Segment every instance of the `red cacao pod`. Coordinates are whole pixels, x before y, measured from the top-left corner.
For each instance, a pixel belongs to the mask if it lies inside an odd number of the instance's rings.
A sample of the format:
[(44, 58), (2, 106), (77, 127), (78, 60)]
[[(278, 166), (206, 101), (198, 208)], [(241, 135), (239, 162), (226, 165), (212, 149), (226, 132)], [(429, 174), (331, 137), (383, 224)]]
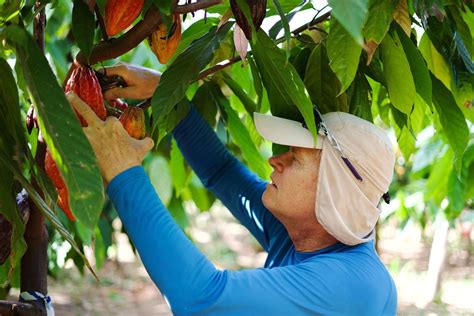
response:
[[(78, 66), (72, 73), (65, 87), (65, 92), (73, 91), (93, 110), (100, 119), (105, 120), (106, 118), (106, 109), (103, 100), (100, 84), (93, 70), (87, 66)], [(76, 111), (82, 126), (87, 126), (86, 122)]]
[(126, 108), (122, 114), (119, 119), (125, 129), (130, 136), (137, 139), (143, 139), (146, 135), (145, 116), (143, 110), (140, 108), (135, 106), (131, 106)]
[(106, 31), (109, 36), (112, 36), (122, 31), (131, 25), (134, 20), (138, 17), (143, 8), (144, 4), (144, 0), (106, 0), (105, 7), (105, 19)]
[[(265, 17), (266, 11), (266, 0), (246, 0), (249, 7), (254, 27), (258, 31)], [(252, 36), (251, 27), (244, 14), (237, 4), (237, 0), (230, 0), (231, 9), (236, 20), (236, 22), (243, 31), (247, 39), (251, 40)]]
[(74, 221), (75, 218), (70, 209), (69, 204), (69, 196), (67, 188), (65, 183), (54, 160), (53, 159), (48, 149), (45, 158), (45, 171), (48, 176), (52, 181), (55, 187), (58, 194), (58, 205), (63, 211), (70, 221)]
[(173, 18), (173, 23), (169, 32), (166, 27), (163, 23), (159, 26), (158, 30), (154, 32), (150, 35), (148, 39), (150, 47), (158, 59), (161, 64), (166, 64), (173, 55), (178, 47), (181, 37), (181, 22), (179, 14), (175, 14)]

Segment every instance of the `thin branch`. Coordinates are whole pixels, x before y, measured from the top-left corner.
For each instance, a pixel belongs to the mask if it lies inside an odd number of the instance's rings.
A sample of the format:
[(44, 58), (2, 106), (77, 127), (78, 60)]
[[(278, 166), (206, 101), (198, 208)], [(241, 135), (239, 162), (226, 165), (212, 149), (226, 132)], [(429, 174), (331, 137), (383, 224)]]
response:
[[(90, 63), (93, 64), (106, 60), (112, 59), (122, 55), (134, 48), (141, 42), (158, 29), (159, 25), (163, 22), (158, 9), (152, 6), (147, 12), (143, 20), (139, 22), (130, 30), (118, 38), (113, 38), (100, 43), (93, 48), (90, 58)], [(204, 9), (222, 2), (222, 0), (203, 0), (189, 4), (177, 6), (174, 12), (180, 14), (192, 12), (202, 9)], [(76, 57), (77, 62), (83, 65), (87, 63), (84, 56), (81, 51)]]
[(215, 65), (201, 72), (198, 77), (195, 81), (201, 80), (209, 76), (210, 75), (222, 70), (228, 66), (229, 66), (237, 62), (241, 61), (241, 57), (239, 56), (235, 56), (235, 57), (230, 59), (225, 62), (224, 63)]

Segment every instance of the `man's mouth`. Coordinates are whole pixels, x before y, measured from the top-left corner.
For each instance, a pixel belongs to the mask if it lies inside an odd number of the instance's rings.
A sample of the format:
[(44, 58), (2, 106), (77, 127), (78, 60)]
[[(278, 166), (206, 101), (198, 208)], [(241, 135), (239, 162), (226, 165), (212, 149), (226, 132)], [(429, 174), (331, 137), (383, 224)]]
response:
[(273, 179), (274, 178), (271, 178), (270, 185), (277, 189), (278, 188)]

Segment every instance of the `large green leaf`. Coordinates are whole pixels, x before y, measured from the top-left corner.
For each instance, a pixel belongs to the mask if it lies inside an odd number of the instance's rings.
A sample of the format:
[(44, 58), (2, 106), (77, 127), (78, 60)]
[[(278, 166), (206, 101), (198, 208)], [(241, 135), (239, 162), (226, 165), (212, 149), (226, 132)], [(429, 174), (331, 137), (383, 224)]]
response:
[(50, 151), (67, 185), (69, 193), (69, 201), (71, 209), (76, 218), (89, 228), (93, 228), (96, 224), (101, 211), (104, 200), (103, 183), (93, 150), (83, 132), (78, 120), (74, 113), (56, 79), (45, 57), (41, 52), (29, 33), (22, 28), (12, 25), (5, 30), (7, 40), (15, 46), (18, 59), (36, 108), (40, 127)]
[(452, 76), (449, 65), (441, 54), (437, 50), (426, 33), (422, 37), (419, 44), (419, 50), (424, 58), (427, 64), (428, 68), (447, 88), (451, 90)]
[(393, 20), (392, 14), (397, 5), (398, 0), (387, 0), (383, 1), (377, 0), (370, 0), (369, 5), (369, 10), (366, 22), (364, 28), (364, 33), (365, 41), (368, 42), (372, 41), (378, 44), (380, 44), (389, 29), (391, 21)]
[(156, 192), (160, 198), (163, 204), (166, 206), (170, 203), (172, 196), (173, 185), (172, 183), (170, 166), (169, 166), (168, 162), (164, 157), (156, 155), (151, 155), (150, 160), (145, 166), (151, 182)]
[[(302, 80), (291, 63), (287, 62), (284, 52), (276, 46), (264, 31), (260, 30), (258, 33), (258, 39), (256, 43), (252, 45), (252, 50), (263, 82), (267, 90), (271, 108), (272, 114), (278, 116), (293, 119), (299, 119), (301, 114), (314, 137), (316, 137), (316, 127), (311, 100)], [(299, 113), (295, 110), (298, 109)]]
[(340, 84), (337, 78), (329, 66), (329, 60), (327, 56), (326, 50), (323, 44), (318, 44), (313, 50), (308, 60), (306, 67), (304, 82), (312, 101), (321, 113), (325, 113), (339, 110), (338, 109), (337, 94)]
[(94, 38), (95, 25), (96, 25), (94, 13), (90, 11), (88, 5), (82, 0), (74, 0), (74, 6), (72, 14), (72, 31), (75, 39), (79, 47), (83, 53), (88, 61), (91, 52)]
[(431, 77), (433, 85), (433, 102), (439, 115), (439, 119), (446, 135), (449, 143), (454, 153), (454, 166), (458, 174), (460, 173), (462, 164), (462, 157), (469, 141), (469, 130), (462, 112), (456, 104), (456, 102), (450, 91), (444, 86), (442, 82), (433, 75)]
[(198, 76), (200, 72), (211, 60), (215, 51), (219, 46), (220, 42), (224, 39), (232, 24), (230, 22), (222, 26), (216, 33), (216, 27), (212, 27), (207, 34), (192, 42), (185, 51), (183, 51), (163, 74), (159, 84), (152, 98), (153, 115), (158, 118), (153, 125), (153, 131), (161, 119), (184, 97), (188, 87)]
[(331, 20), (331, 29), (327, 39), (327, 52), (330, 62), (330, 66), (333, 71), (341, 82), (342, 86), (339, 94), (345, 91), (353, 81), (357, 70), (362, 49), (360, 46), (342, 26), (339, 22), (335, 20)]
[(272, 0), (272, 1), (280, 16), (280, 20), (283, 26), (284, 30), (284, 35), (287, 43), (286, 48), (286, 54), (288, 60), (290, 53), (290, 45), (291, 35), (288, 18), (287, 17), (284, 12), (280, 3), (278, 0)]
[(365, 22), (366, 17), (368, 10), (368, 0), (347, 0), (343, 1), (337, 0), (328, 0), (328, 5), (332, 8), (331, 15), (337, 19), (342, 25), (351, 35), (361, 47), (363, 43), (362, 29)]
[(252, 79), (254, 86), (255, 91), (257, 95), (257, 106), (256, 110), (260, 112), (260, 107), (262, 103), (263, 95), (263, 86), (262, 81), (255, 62), (253, 58), (254, 57), (247, 57), (251, 70), (252, 75)]
[(408, 61), (397, 34), (395, 32), (392, 36), (386, 35), (380, 46), (383, 64), (384, 64), (384, 73), (387, 84), (388, 91), (391, 102), (394, 106), (403, 113), (409, 115), (413, 105), (416, 94), (415, 85)]
[(212, 81), (209, 83), (211, 90), (215, 99), (225, 112), (227, 115), (227, 127), (233, 142), (238, 146), (242, 153), (242, 155), (249, 167), (261, 177), (267, 179), (270, 173), (270, 168), (265, 159), (261, 156), (253, 142), (248, 130), (242, 122), (237, 113), (232, 108), (229, 103), (229, 101), (222, 93), (218, 85)]
[(414, 81), (416, 92), (424, 99), (427, 104), (432, 104), (432, 86), (428, 68), (424, 59), (420, 52), (416, 46), (399, 26), (397, 25), (396, 29), (400, 41), (402, 45), (408, 61)]

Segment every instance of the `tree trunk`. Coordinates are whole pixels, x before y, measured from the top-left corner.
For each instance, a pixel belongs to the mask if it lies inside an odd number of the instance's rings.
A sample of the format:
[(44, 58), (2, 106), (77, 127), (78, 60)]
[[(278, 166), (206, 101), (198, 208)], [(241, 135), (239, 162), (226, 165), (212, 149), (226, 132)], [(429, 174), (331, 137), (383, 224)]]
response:
[(433, 301), (440, 293), (443, 272), (446, 264), (447, 252), (447, 241), (449, 229), (449, 223), (446, 219), (442, 219), (435, 231), (431, 248), (428, 269), (426, 284), (426, 297), (421, 302), (420, 307), (425, 307)]

